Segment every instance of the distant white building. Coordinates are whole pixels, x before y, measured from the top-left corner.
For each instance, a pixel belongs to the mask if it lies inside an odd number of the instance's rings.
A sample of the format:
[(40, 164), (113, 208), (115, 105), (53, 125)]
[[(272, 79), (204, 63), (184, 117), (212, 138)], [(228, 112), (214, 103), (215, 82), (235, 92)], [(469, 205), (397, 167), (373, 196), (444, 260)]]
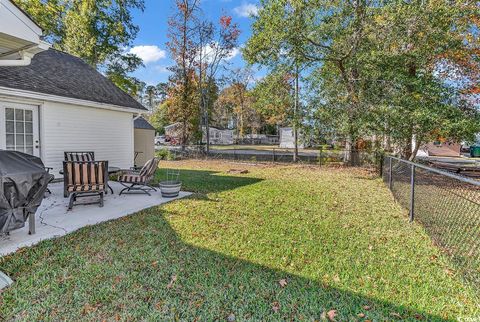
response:
[[(229, 145), (234, 144), (234, 135), (233, 130), (228, 129), (224, 129), (213, 127), (209, 127), (209, 140), (210, 144), (219, 145)], [(202, 140), (203, 143), (206, 143), (206, 131), (205, 127), (203, 127), (203, 131)]]
[[(280, 135), (279, 144), (280, 148), (295, 148), (294, 132), (292, 127), (284, 127), (279, 129), (281, 130), (279, 131)], [(303, 136), (299, 130), (298, 133), (298, 148), (304, 148)]]

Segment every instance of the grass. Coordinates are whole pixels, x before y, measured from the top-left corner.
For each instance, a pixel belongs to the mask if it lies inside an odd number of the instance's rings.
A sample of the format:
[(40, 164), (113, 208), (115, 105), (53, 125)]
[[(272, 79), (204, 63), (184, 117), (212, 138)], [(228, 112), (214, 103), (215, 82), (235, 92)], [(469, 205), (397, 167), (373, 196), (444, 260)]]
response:
[[(179, 161), (161, 164), (165, 167), (180, 168), (184, 189), (196, 192), (189, 198), (173, 202), (161, 207), (154, 207), (122, 219), (83, 229), (75, 233), (25, 249), (0, 260), (0, 269), (10, 274), (15, 280), (15, 284), (0, 294), (0, 315), (6, 319), (27, 320), (218, 320), (319, 320), (326, 318), (328, 312), (336, 311), (336, 320), (451, 320), (480, 317), (476, 294), (465, 285), (419, 224), (408, 224), (405, 211), (395, 204), (382, 182), (363, 170), (307, 167), (291, 165), (268, 166), (264, 165), (251, 166), (221, 162)], [(250, 170), (248, 174), (227, 173), (230, 168)], [(164, 168), (158, 175), (158, 181), (165, 176)]]

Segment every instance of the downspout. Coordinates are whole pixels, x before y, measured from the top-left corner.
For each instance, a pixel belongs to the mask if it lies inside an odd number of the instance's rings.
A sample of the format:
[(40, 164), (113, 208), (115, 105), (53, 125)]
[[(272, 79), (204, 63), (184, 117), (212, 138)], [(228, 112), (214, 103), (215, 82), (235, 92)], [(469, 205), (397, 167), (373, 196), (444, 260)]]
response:
[(30, 65), (31, 61), (31, 57), (25, 56), (23, 56), (22, 59), (14, 60), (0, 60), (0, 66), (26, 66)]

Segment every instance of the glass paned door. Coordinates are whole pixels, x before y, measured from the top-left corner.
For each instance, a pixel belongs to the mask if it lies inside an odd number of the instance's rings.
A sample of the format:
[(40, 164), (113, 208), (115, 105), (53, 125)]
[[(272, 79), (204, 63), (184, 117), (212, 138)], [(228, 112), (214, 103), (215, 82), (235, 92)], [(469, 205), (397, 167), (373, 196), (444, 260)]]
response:
[(0, 137), (4, 136), (4, 145), (6, 150), (13, 150), (33, 155), (38, 155), (39, 142), (38, 141), (38, 129), (36, 113), (36, 106), (23, 105), (10, 103), (11, 104), (1, 104), (3, 105), (0, 109), (4, 120), (5, 128), (5, 133), (0, 133)]

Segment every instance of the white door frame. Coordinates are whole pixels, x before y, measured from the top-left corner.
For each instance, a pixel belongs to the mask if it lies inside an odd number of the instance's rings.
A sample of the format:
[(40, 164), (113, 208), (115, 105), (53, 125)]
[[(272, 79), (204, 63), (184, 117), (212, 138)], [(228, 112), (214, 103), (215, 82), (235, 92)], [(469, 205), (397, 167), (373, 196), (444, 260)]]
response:
[(40, 157), (40, 143), (39, 120), (39, 105), (33, 105), (20, 103), (16, 103), (5, 101), (0, 101), (0, 149), (6, 149), (6, 130), (5, 109), (8, 108), (21, 109), (28, 110), (32, 111), (33, 138), (33, 155)]

